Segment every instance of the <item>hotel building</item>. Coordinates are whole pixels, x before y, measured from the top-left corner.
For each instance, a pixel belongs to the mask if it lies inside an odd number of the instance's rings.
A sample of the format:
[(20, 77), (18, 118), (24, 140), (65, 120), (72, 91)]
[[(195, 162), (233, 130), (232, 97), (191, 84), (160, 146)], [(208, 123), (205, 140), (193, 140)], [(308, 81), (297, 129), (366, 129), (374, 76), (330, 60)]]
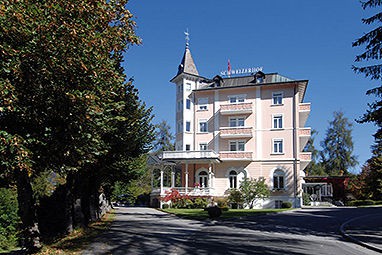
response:
[[(230, 189), (239, 187), (241, 181), (245, 178), (264, 178), (271, 192), (269, 199), (256, 201), (256, 207), (263, 208), (279, 208), (284, 201), (290, 201), (294, 207), (300, 207), (302, 203), (302, 186), (304, 174), (304, 170), (311, 160), (311, 153), (302, 151), (310, 137), (311, 129), (304, 126), (310, 112), (310, 103), (304, 103), (304, 97), (309, 80), (293, 80), (276, 73), (265, 74), (259, 71), (255, 74), (223, 78), (218, 75), (211, 79), (200, 76), (193, 59), (187, 42), (184, 54), (175, 77), (170, 80), (176, 87), (176, 136), (175, 151), (164, 151), (161, 158), (162, 162), (171, 162), (177, 164), (181, 169), (181, 187), (176, 187), (173, 180), (171, 186), (183, 193), (193, 196), (203, 196), (222, 197), (227, 195)], [(162, 182), (160, 193), (163, 197), (166, 190)]]

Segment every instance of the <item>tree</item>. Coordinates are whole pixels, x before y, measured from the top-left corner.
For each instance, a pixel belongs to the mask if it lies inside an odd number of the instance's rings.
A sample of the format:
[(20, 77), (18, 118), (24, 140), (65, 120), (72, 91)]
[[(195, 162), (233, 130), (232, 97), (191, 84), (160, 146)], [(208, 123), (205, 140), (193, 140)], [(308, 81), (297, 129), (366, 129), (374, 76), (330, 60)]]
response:
[(174, 137), (170, 129), (171, 129), (167, 122), (165, 120), (161, 120), (163, 121), (156, 125), (156, 134), (155, 132), (156, 139), (154, 143), (154, 152), (170, 151), (174, 150), (174, 145), (173, 141)]
[(309, 165), (306, 167), (305, 172), (307, 176), (319, 176), (326, 175), (325, 171), (321, 163), (321, 162), (318, 161), (320, 152), (315, 146), (314, 143), (316, 136), (318, 133), (315, 129), (311, 129), (311, 136), (304, 149), (304, 152), (311, 152), (311, 157), (312, 159)]
[(4, 0), (0, 4), (0, 174), (3, 179), (17, 184), (19, 210), (24, 230), (28, 235), (25, 240), (27, 248), (31, 250), (39, 248), (39, 231), (32, 185), (34, 178), (48, 172), (56, 172), (65, 178), (65, 210), (67, 230), (73, 229), (74, 219), (72, 212), (74, 201), (78, 198), (88, 199), (81, 202), (83, 212), (89, 219), (91, 203), (96, 204), (96, 199), (89, 200), (90, 196), (97, 197), (98, 186), (104, 182), (115, 181), (119, 175), (114, 172), (122, 172), (128, 175), (132, 159), (149, 150), (152, 136), (151, 109), (147, 109), (139, 100), (138, 93), (131, 81), (127, 81), (121, 65), (124, 53), (129, 45), (140, 43), (134, 32), (135, 24), (130, 13), (126, 8), (127, 0), (102, 2), (89, 0), (79, 1), (70, 0), (64, 1), (56, 0), (48, 1)]
[(381, 52), (382, 44), (382, 28), (381, 24), (382, 20), (382, 12), (379, 11), (382, 4), (381, 0), (369, 0), (361, 3), (361, 5), (364, 10), (368, 8), (377, 8), (377, 13), (367, 18), (362, 19), (362, 22), (367, 25), (374, 25), (374, 28), (353, 42), (352, 46), (355, 47), (365, 46), (365, 51), (355, 57), (355, 62), (359, 63), (365, 61), (371, 61), (371, 64), (362, 66), (353, 66), (353, 70), (358, 74), (363, 74), (365, 77), (377, 82), (377, 86), (371, 89), (367, 90), (366, 95), (374, 95), (377, 99), (372, 103), (368, 104), (369, 110), (357, 121), (361, 123), (373, 123), (377, 126), (377, 130), (374, 135), (375, 142), (372, 148), (373, 156), (368, 161), (370, 168), (370, 176), (368, 179), (373, 178), (373, 182), (371, 184), (373, 188), (373, 197), (377, 199), (382, 199), (382, 87), (381, 83), (382, 79), (382, 66), (380, 63), (382, 56)]
[(353, 154), (352, 127), (352, 123), (344, 116), (343, 112), (334, 112), (333, 116), (334, 118), (330, 123), (329, 121), (329, 126), (326, 132), (326, 137), (321, 143), (322, 149), (321, 156), (322, 164), (325, 168), (325, 172), (329, 175), (334, 175), (349, 174), (349, 168), (356, 166), (358, 163), (355, 156)]
[(239, 189), (243, 196), (244, 203), (250, 207), (251, 210), (256, 199), (263, 199), (268, 197), (270, 193), (269, 189), (265, 182), (265, 178), (260, 178), (258, 179), (254, 178), (248, 179), (250, 178), (245, 178), (241, 183)]

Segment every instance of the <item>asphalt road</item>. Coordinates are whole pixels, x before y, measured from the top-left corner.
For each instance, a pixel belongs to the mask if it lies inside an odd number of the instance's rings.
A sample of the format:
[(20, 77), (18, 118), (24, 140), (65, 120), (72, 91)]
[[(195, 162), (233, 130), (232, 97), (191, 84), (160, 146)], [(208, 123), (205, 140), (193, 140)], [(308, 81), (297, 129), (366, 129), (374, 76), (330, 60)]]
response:
[(321, 209), (303, 209), (276, 214), (260, 215), (244, 219), (209, 221), (199, 221), (183, 219), (148, 208), (121, 208), (116, 209), (116, 218), (110, 230), (98, 238), (83, 254), (181, 254), (333, 254), (360, 255), (365, 254), (372, 255), (377, 253), (343, 239), (339, 232), (341, 224), (351, 218), (370, 213), (375, 213), (377, 209), (369, 208), (365, 209), (349, 208)]

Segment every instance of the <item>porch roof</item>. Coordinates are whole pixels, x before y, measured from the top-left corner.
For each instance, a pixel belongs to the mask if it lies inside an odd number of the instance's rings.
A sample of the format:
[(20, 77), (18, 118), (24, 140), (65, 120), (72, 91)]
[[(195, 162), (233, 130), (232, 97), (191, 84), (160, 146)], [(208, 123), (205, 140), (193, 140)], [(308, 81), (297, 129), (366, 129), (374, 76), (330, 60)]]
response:
[(167, 162), (186, 163), (220, 163), (219, 155), (215, 152), (211, 150), (208, 150), (204, 151), (164, 151), (161, 156), (162, 160)]

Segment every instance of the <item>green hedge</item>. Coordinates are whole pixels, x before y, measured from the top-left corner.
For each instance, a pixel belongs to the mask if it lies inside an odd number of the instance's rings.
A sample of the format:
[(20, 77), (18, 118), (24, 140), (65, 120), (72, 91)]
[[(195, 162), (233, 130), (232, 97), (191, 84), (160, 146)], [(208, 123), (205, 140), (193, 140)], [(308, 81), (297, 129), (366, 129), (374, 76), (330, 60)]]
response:
[(290, 202), (282, 202), (282, 206), (280, 207), (285, 208), (292, 208), (292, 203)]
[(356, 206), (371, 205), (375, 205), (376, 203), (375, 201), (371, 200), (352, 200), (354, 201), (349, 201), (347, 204), (350, 206)]
[(18, 232), (19, 217), (17, 213), (18, 212), (17, 193), (13, 190), (4, 188), (0, 188), (0, 251), (6, 251), (11, 249), (17, 246), (18, 240), (17, 236)]

